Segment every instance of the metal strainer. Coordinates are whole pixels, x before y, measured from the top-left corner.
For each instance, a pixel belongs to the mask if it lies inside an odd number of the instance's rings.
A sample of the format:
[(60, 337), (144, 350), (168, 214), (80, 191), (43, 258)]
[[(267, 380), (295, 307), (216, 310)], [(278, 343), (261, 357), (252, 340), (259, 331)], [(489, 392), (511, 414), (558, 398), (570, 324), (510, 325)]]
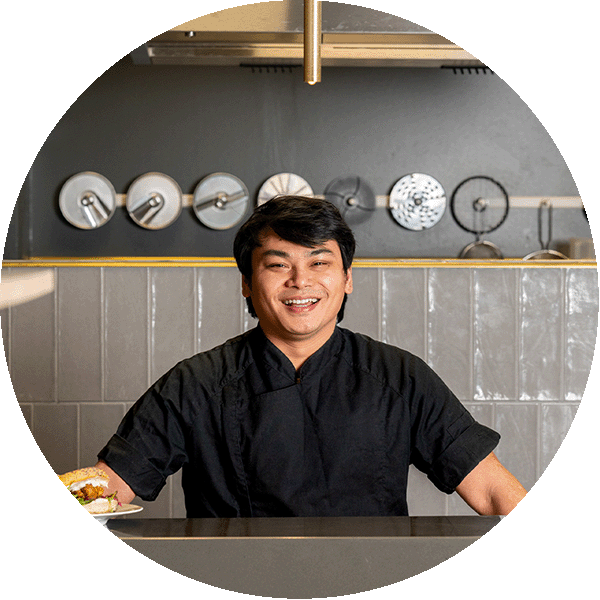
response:
[(461, 251), (459, 258), (479, 259), (477, 258), (496, 259), (504, 258), (501, 251), (494, 243), (480, 239), (482, 235), (492, 232), (501, 226), (507, 218), (509, 209), (509, 200), (507, 192), (501, 184), (490, 177), (484, 176), (473, 176), (464, 180), (457, 186), (452, 195), (450, 205), (452, 215), (457, 224), (466, 231), (475, 234), (476, 240), (469, 244)]

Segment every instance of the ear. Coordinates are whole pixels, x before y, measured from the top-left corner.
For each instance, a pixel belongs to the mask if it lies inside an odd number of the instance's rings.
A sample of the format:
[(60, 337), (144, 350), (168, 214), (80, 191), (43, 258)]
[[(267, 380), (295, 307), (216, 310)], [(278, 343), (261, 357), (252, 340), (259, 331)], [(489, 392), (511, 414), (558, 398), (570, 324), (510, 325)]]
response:
[(346, 278), (345, 293), (347, 294), (351, 294), (353, 290), (352, 271), (352, 267), (349, 267), (346, 274)]
[(242, 295), (245, 299), (246, 298), (250, 297), (251, 293), (251, 287), (247, 280), (245, 276), (242, 276)]

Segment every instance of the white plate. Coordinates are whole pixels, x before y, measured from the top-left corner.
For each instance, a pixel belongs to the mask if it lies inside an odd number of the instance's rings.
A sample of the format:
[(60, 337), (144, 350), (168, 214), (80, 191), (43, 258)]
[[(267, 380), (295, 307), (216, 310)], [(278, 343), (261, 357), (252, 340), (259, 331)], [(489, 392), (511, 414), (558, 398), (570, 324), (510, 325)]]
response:
[(92, 514), (100, 524), (105, 525), (108, 520), (114, 517), (127, 515), (136, 513), (142, 511), (144, 508), (136, 505), (128, 504), (124, 504), (119, 506), (115, 512), (110, 513)]

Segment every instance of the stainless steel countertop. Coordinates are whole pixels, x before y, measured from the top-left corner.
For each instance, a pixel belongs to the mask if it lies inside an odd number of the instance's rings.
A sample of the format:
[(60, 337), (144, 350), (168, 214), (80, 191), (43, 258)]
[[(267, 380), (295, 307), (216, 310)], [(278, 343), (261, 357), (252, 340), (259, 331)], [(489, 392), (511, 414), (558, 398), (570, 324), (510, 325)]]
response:
[(287, 539), (302, 538), (352, 538), (435, 537), (445, 538), (452, 537), (481, 537), (500, 521), (500, 517), (462, 516), (427, 516), (423, 517), (333, 517), (257, 518), (172, 519), (132, 518), (115, 518), (108, 521), (107, 528), (120, 538), (196, 539), (227, 538), (283, 538)]

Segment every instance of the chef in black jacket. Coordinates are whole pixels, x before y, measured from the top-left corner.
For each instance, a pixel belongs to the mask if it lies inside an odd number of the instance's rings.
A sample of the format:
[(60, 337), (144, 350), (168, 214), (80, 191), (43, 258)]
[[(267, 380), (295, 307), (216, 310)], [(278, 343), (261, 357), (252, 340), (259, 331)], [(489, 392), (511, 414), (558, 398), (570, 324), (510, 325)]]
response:
[(501, 436), (475, 421), (441, 379), (420, 359), (407, 352), (340, 327), (346, 301), (353, 288), (351, 265), (355, 248), (354, 236), (334, 205), (322, 199), (282, 196), (262, 204), (239, 230), (234, 243), (234, 255), (242, 276), (242, 292), (252, 316), (259, 318), (257, 327), (215, 348), (181, 361), (162, 377), (133, 406), (99, 455), (98, 465), (110, 475), (109, 491), (117, 490), (121, 503), (130, 503), (136, 495), (145, 500), (155, 500), (170, 475), (181, 469), (187, 517), (344, 516), (399, 516), (408, 514), (406, 496), (409, 464), (424, 472), (437, 488), (449, 494), (455, 491), (479, 514), (507, 514), (526, 493), (520, 484), (499, 462), (493, 452)]

